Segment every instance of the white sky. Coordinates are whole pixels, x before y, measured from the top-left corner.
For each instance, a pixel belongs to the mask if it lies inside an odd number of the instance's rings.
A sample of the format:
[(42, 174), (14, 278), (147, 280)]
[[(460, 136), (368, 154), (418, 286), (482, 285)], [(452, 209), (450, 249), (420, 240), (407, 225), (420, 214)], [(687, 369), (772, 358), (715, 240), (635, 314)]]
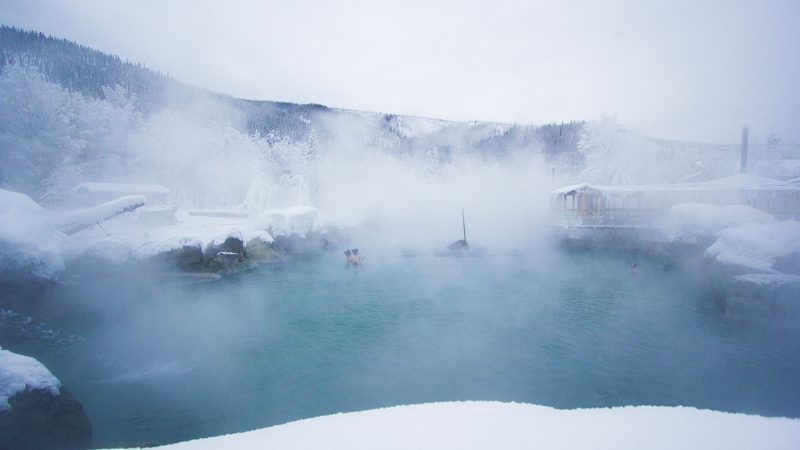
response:
[(773, 129), (785, 141), (800, 142), (800, 1), (712, 1), (692, 0), (608, 1), (411, 1), (258, 1), (78, 0), (72, 1), (0, 0), (0, 22), (66, 38), (146, 65), (188, 83), (245, 98), (324, 104), (329, 106), (453, 119), (540, 123), (615, 115), (619, 122), (658, 137), (736, 143), (743, 123), (751, 125), (751, 135), (764, 137)]

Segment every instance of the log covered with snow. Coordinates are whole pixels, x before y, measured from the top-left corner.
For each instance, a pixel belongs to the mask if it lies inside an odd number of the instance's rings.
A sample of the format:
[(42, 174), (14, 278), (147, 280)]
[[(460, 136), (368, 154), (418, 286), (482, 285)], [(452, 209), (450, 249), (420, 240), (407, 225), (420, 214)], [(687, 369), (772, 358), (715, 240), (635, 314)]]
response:
[(52, 215), (52, 221), (54, 225), (68, 235), (74, 234), (80, 231), (127, 212), (131, 212), (145, 205), (145, 197), (141, 195), (129, 195), (92, 207)]

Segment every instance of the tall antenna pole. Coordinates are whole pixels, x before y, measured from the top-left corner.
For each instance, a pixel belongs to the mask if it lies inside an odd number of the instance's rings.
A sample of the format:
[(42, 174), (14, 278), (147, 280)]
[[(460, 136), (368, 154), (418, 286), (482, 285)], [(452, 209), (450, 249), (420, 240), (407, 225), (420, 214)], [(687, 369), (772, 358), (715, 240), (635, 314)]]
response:
[(744, 174), (747, 173), (748, 157), (748, 136), (749, 126), (745, 125), (742, 130), (741, 149), (741, 154), (740, 173)]
[(466, 233), (465, 222), (464, 209), (462, 206), (462, 220), (463, 238), (464, 242), (466, 242)]

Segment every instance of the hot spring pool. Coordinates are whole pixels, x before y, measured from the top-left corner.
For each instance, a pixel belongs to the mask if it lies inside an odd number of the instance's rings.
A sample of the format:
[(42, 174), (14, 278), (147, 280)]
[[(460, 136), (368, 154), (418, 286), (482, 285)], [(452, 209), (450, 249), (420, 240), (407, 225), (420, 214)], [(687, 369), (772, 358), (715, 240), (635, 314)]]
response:
[(258, 428), (325, 414), (394, 405), (451, 400), (493, 400), (527, 402), (565, 408), (628, 405), (683, 405), (755, 414), (800, 417), (800, 336), (795, 328), (733, 324), (723, 318), (700, 292), (685, 282), (686, 274), (643, 262), (633, 271), (627, 258), (536, 251), (457, 258), (365, 249), (367, 266), (361, 271), (346, 270), (339, 252), (265, 268), (217, 283), (191, 287), (170, 286), (139, 276), (59, 287), (42, 295), (29, 310), (0, 309), (0, 346), (41, 360), (87, 408), (98, 446), (157, 444)]

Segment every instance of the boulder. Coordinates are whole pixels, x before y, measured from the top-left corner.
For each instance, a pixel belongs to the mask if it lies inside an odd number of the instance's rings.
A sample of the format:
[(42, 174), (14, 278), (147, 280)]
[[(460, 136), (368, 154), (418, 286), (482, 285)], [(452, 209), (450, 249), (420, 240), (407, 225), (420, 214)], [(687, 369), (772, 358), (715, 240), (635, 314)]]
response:
[(244, 248), (247, 258), (254, 261), (263, 262), (277, 262), (285, 260), (287, 256), (286, 254), (275, 241), (269, 241), (260, 237), (255, 237), (247, 241)]
[(170, 238), (165, 240), (150, 243), (143, 246), (136, 251), (137, 257), (141, 260), (155, 263), (161, 267), (173, 269), (180, 269), (186, 271), (198, 271), (203, 269), (204, 259), (201, 242), (195, 239), (187, 238)]
[(275, 242), (279, 248), (289, 255), (308, 255), (318, 253), (327, 249), (331, 246), (326, 233), (310, 232), (302, 235), (294, 233), (287, 235), (279, 235), (275, 237)]
[(203, 253), (199, 245), (182, 245), (181, 247), (170, 249), (157, 254), (153, 258), (158, 262), (166, 266), (183, 270), (188, 271), (198, 270), (202, 267), (204, 259)]
[(216, 253), (208, 262), (208, 269), (213, 272), (223, 274), (232, 274), (248, 270), (252, 268), (252, 265), (249, 260), (239, 253), (221, 251)]
[(81, 404), (62, 386), (60, 382), (47, 368), (34, 358), (14, 353), (0, 348), (0, 448), (25, 450), (32, 449), (86, 449), (92, 445), (92, 434), (90, 421)]
[(204, 255), (207, 260), (212, 260), (216, 254), (222, 252), (229, 253), (233, 253), (244, 256), (245, 252), (244, 244), (241, 238), (234, 236), (228, 236), (223, 242), (218, 244), (216, 240), (207, 245)]
[(25, 390), (9, 398), (10, 410), (0, 411), (0, 448), (20, 450), (60, 450), (87, 449), (92, 447), (92, 431), (89, 419), (82, 405), (62, 386), (57, 396), (45, 390)]

